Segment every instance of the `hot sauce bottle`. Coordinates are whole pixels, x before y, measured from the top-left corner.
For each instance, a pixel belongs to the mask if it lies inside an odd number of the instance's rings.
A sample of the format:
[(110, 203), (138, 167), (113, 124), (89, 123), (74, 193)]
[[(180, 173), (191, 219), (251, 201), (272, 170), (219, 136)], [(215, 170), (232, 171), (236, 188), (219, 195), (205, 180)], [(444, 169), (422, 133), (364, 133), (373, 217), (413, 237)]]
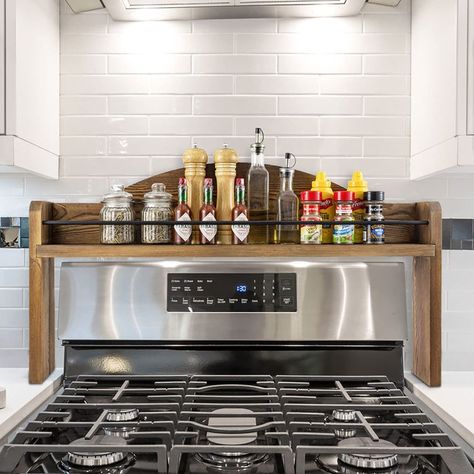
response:
[[(243, 178), (237, 178), (235, 182), (235, 200), (236, 204), (232, 210), (232, 220), (239, 223), (248, 221), (248, 211), (245, 202), (245, 183)], [(233, 239), (232, 244), (247, 244), (250, 227), (251, 226), (239, 224), (233, 224), (232, 227)]]
[[(191, 221), (192, 219), (192, 215), (191, 210), (187, 203), (187, 181), (185, 177), (179, 178), (178, 191), (178, 204), (174, 210), (174, 220), (182, 222)], [(174, 244), (191, 244), (192, 229), (192, 225), (174, 225)]]
[[(201, 221), (216, 221), (216, 209), (213, 203), (213, 183), (212, 178), (205, 178), (203, 190), (203, 203), (199, 212), (199, 217)], [(215, 225), (210, 225), (202, 224), (199, 226), (200, 234), (200, 244), (216, 244), (217, 226)]]

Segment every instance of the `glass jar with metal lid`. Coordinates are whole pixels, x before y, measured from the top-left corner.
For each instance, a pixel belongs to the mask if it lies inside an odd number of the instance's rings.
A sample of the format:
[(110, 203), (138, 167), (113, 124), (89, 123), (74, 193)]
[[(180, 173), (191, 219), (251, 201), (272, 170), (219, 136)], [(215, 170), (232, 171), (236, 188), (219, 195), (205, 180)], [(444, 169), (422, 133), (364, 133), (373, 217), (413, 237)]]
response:
[[(142, 212), (142, 221), (164, 221), (171, 220), (172, 216), (172, 195), (166, 191), (166, 186), (162, 183), (153, 183), (151, 187), (151, 191), (144, 195), (144, 206)], [(147, 224), (142, 226), (142, 243), (151, 244), (162, 244), (170, 242), (171, 233), (171, 229), (169, 225)]]
[[(124, 185), (118, 184), (111, 187), (111, 192), (103, 197), (103, 206), (100, 213), (101, 220), (108, 221), (133, 221), (134, 215), (132, 204), (132, 195), (124, 190)], [(104, 244), (128, 244), (134, 242), (134, 226), (129, 224), (122, 225), (116, 224), (111, 225), (102, 225), (101, 242)]]

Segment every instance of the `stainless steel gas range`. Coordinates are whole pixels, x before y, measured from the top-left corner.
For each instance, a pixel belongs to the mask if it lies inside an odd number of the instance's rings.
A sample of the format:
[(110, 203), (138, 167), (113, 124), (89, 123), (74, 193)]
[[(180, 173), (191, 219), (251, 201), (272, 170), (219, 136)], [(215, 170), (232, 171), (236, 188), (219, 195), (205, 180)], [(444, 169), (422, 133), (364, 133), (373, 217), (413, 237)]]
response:
[(61, 268), (58, 334), (65, 346), (64, 387), (3, 446), (0, 453), (0, 472), (17, 473), (124, 474), (206, 473), (363, 474), (474, 474), (469, 458), (405, 391), (403, 373), (403, 343), (407, 339), (405, 271), (403, 263), (373, 263), (260, 260), (214, 260), (190, 261), (66, 263)]

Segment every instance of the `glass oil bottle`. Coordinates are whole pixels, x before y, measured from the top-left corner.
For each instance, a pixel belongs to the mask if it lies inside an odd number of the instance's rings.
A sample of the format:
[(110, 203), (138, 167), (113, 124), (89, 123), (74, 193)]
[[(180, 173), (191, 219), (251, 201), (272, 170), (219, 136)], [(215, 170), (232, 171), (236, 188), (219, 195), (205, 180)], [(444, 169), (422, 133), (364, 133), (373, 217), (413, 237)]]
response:
[[(247, 205), (250, 221), (268, 221), (269, 215), (269, 174), (264, 164), (264, 133), (262, 129), (256, 127), (255, 132), (255, 142), (251, 146), (251, 165), (248, 172), (247, 181), (248, 192)], [(249, 243), (254, 244), (266, 244), (269, 240), (269, 233), (268, 226), (262, 225), (255, 225), (250, 227)]]
[[(280, 179), (280, 189), (277, 201), (277, 221), (297, 221), (299, 212), (299, 200), (293, 189), (294, 166), (296, 163), (296, 157), (291, 153), (285, 153), (286, 166), (279, 169)], [(277, 225), (275, 228), (274, 242), (280, 244), (288, 244), (299, 243), (300, 238), (298, 225)], [(293, 164), (290, 166), (290, 160), (293, 160)]]

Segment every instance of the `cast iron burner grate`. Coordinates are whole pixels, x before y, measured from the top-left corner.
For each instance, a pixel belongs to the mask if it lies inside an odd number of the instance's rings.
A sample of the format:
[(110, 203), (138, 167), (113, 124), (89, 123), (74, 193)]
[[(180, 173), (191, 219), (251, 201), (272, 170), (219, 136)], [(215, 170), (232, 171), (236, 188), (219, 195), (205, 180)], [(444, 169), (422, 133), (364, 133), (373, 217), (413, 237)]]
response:
[(60, 466), (71, 462), (92, 463), (97, 459), (107, 466), (91, 467), (90, 473), (148, 474), (230, 472), (234, 473), (325, 474), (386, 472), (392, 474), (474, 474), (474, 470), (464, 453), (394, 384), (385, 377), (270, 376), (266, 375), (124, 376), (120, 375), (96, 376), (83, 375), (71, 382), (0, 451), (0, 472), (17, 473), (58, 473)]

